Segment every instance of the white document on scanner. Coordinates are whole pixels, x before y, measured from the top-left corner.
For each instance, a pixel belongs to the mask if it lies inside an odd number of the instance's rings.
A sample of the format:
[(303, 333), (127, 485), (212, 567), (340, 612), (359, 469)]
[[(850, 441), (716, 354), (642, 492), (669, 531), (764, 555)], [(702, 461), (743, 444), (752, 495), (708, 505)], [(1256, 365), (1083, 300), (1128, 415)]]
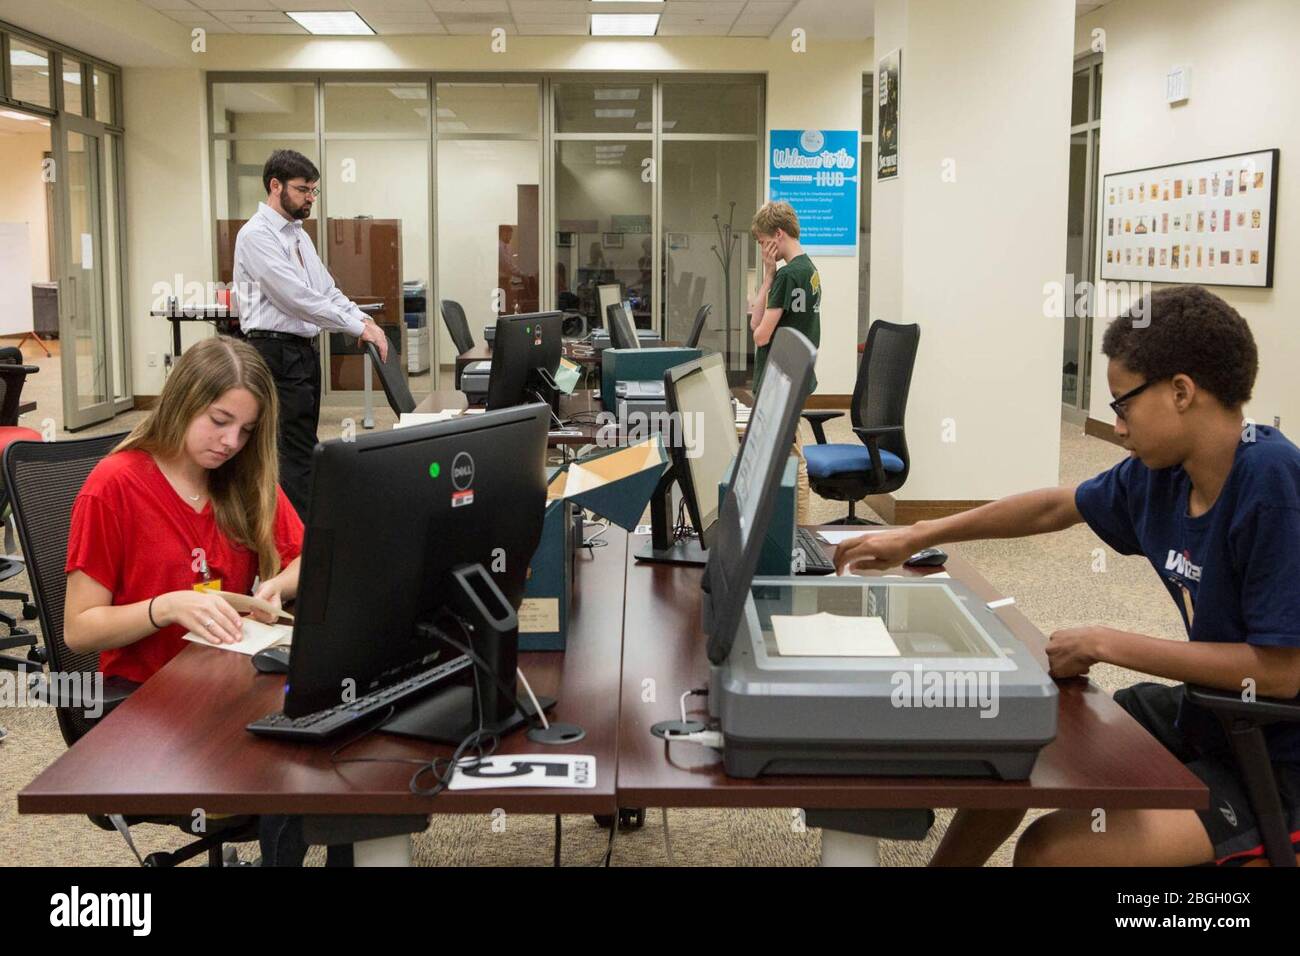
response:
[(901, 653), (880, 617), (835, 615), (826, 612), (799, 616), (773, 615), (771, 620), (779, 654), (790, 657), (822, 656), (833, 657), (899, 657)]

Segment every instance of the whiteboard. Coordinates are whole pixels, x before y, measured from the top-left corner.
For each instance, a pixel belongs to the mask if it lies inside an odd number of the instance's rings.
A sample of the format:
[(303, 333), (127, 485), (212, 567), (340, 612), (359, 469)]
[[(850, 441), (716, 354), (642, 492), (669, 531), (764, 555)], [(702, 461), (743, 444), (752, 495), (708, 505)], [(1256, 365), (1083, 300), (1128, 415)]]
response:
[(29, 223), (25, 222), (0, 222), (0, 335), (12, 335), (32, 332), (34, 327), (32, 287), (32, 267)]
[(1105, 175), (1098, 230), (1101, 240), (1101, 279), (1265, 287), (1273, 286), (1273, 254), (1277, 196), (1278, 149), (1273, 149)]

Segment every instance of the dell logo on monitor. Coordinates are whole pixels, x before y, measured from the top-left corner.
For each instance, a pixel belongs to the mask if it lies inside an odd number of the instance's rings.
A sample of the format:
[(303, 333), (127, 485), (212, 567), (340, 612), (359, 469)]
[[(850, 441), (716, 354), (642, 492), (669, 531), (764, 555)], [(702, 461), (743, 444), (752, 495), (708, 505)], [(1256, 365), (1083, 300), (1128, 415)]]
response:
[(452, 465), (452, 479), (454, 487), (458, 490), (463, 490), (469, 487), (473, 481), (475, 470), (474, 460), (470, 454), (462, 451), (455, 456)]

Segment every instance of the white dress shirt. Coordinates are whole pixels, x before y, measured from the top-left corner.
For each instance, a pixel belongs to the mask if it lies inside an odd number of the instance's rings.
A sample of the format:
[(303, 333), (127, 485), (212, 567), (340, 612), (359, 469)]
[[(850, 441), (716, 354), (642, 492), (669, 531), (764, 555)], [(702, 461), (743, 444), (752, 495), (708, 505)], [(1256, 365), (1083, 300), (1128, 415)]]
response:
[(275, 331), (313, 338), (323, 330), (344, 332), (357, 337), (363, 332), (365, 315), (336, 286), (299, 220), (286, 218), (264, 203), (259, 203), (257, 213), (240, 229), (235, 243), (233, 272), (242, 332)]

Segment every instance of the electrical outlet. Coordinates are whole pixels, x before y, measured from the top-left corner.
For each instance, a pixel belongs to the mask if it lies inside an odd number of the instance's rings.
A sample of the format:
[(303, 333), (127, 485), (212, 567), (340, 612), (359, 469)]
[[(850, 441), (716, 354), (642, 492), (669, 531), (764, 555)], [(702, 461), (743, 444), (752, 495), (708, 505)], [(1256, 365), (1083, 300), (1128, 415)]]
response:
[(149, 352), (146, 356), (146, 363), (147, 367), (154, 368), (158, 366), (158, 353), (154, 352)]

